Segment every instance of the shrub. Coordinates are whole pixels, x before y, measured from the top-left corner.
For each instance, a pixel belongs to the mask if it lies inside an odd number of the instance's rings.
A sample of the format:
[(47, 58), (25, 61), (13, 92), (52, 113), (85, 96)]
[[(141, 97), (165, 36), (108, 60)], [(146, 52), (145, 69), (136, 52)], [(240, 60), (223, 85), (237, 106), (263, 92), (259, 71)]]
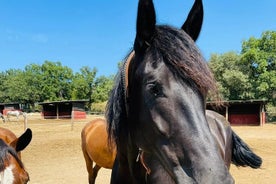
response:
[(104, 114), (105, 113), (106, 103), (108, 102), (99, 102), (97, 103), (92, 103), (91, 108), (91, 113), (94, 114)]
[(267, 122), (276, 122), (276, 107), (269, 104), (267, 106)]

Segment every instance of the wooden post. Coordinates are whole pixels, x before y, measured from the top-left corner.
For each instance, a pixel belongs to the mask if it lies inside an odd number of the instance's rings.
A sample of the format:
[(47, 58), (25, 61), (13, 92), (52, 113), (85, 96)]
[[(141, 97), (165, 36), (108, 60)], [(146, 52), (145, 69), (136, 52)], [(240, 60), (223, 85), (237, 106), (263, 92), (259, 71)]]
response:
[(59, 111), (58, 104), (56, 104), (56, 119), (59, 119)]
[(229, 106), (226, 106), (226, 110), (225, 114), (226, 112), (225, 117), (228, 122), (229, 120), (228, 107)]
[(23, 115), (24, 119), (24, 129), (25, 131), (28, 127), (27, 113), (26, 113)]
[(73, 131), (74, 125), (74, 110), (72, 110), (71, 113), (71, 131)]
[(264, 105), (261, 104), (260, 107), (260, 115), (259, 113), (260, 119), (260, 126), (263, 126), (265, 123), (265, 114)]
[(266, 120), (266, 116), (265, 112), (262, 112), (262, 127), (264, 125)]

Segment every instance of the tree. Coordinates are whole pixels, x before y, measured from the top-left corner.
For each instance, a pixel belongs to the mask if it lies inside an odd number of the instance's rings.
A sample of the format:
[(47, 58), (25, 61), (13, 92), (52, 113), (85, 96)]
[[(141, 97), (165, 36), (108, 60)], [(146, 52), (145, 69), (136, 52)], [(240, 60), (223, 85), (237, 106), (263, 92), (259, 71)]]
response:
[(248, 73), (250, 82), (252, 85), (252, 92), (255, 98), (264, 98), (276, 105), (276, 31), (267, 31), (262, 34), (261, 38), (256, 38), (252, 37), (248, 40), (243, 42), (242, 46), (240, 66), (244, 72)]
[(27, 88), (27, 85), (25, 80), (23, 71), (21, 70), (20, 70), (11, 69), (6, 71), (2, 79), (4, 79), (1, 85), (2, 85), (2, 90), (1, 88), (2, 93), (1, 94), (1, 98), (3, 102), (19, 102), (24, 103), (27, 99), (28, 98), (25, 92)]
[(251, 99), (252, 97), (252, 93), (251, 95), (249, 88), (250, 90), (251, 86), (248, 79), (248, 76), (238, 70), (226, 70), (223, 75), (223, 82), (224, 86), (228, 91), (228, 95), (229, 93), (228, 99), (232, 100), (243, 99)]
[(66, 66), (61, 66), (63, 65), (59, 62), (54, 62), (46, 61), (42, 64), (41, 68), (42, 80), (41, 90), (43, 95), (42, 99), (45, 100), (55, 101), (56, 100), (67, 100), (71, 99), (71, 84), (73, 76), (73, 72), (72, 69), (71, 69)]
[(33, 110), (36, 102), (41, 102), (47, 99), (42, 98), (44, 97), (42, 90), (43, 86), (43, 75), (42, 70), (40, 65), (34, 64), (30, 64), (25, 67), (24, 76), (26, 83), (26, 84), (28, 87), (25, 92), (28, 97), (28, 98), (25, 103), (29, 103), (31, 106)]
[(0, 88), (0, 100), (1, 102), (5, 102), (5, 98), (6, 94), (5, 90), (5, 86), (3, 85), (6, 79), (6, 73), (5, 72), (1, 72), (0, 75), (0, 85), (1, 83)]
[(95, 68), (91, 69), (90, 67), (86, 66), (85, 66), (80, 69), (80, 72), (77, 72), (74, 77), (72, 83), (72, 89), (71, 93), (72, 95), (72, 99), (88, 99), (89, 101), (88, 107), (90, 108), (92, 103), (92, 95), (94, 87), (95, 78), (97, 71), (97, 69)]
[(240, 57), (237, 53), (233, 52), (229, 52), (227, 53), (219, 55), (217, 54), (212, 54), (212, 55), (209, 62), (209, 66), (213, 72), (216, 79), (218, 83), (220, 93), (221, 93), (223, 98), (229, 100), (245, 99), (249, 99), (252, 98), (252, 94), (248, 91), (251, 87), (247, 74), (241, 71), (240, 66), (239, 68)]
[(94, 91), (92, 95), (92, 98), (93, 102), (103, 102), (107, 101), (111, 90), (113, 86), (114, 76), (107, 77), (105, 76), (100, 76), (100, 77), (96, 79), (95, 83), (95, 87)]

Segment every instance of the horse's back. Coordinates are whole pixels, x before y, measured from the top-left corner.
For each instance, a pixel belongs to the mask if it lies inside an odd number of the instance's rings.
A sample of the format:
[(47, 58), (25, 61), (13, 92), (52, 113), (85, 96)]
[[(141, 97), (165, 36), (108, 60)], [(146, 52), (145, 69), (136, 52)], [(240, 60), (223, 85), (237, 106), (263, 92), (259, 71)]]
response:
[(116, 151), (108, 146), (108, 136), (106, 128), (107, 126), (106, 121), (103, 119), (98, 118), (86, 124), (82, 131), (82, 148), (93, 161), (98, 165), (102, 167), (112, 169), (116, 154)]
[(206, 111), (206, 115), (209, 125), (210, 129), (214, 137), (217, 142), (222, 155), (224, 157), (225, 163), (228, 167), (229, 169), (231, 161), (234, 165), (240, 166), (248, 166), (252, 168), (258, 168), (260, 167), (262, 163), (262, 159), (252, 151), (249, 147), (232, 129), (229, 122), (225, 119), (225, 117), (213, 111), (208, 110)]
[(216, 112), (208, 110), (206, 110), (206, 115), (209, 126), (212, 134), (216, 141), (219, 148), (221, 154), (225, 163), (228, 168), (230, 167), (232, 150), (232, 131), (231, 127), (229, 123), (225, 118), (225, 117)]

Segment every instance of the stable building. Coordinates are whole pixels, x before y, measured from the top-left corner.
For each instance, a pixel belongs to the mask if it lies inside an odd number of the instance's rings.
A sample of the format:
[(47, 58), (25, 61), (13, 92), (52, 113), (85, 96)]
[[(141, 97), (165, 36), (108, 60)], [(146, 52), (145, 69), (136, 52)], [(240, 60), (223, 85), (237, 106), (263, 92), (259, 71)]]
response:
[(222, 115), (229, 121), (231, 125), (257, 125), (261, 126), (265, 124), (266, 119), (265, 114), (265, 106), (267, 102), (266, 100), (233, 100), (229, 101), (223, 101), (219, 104), (222, 104), (218, 106), (216, 102), (207, 102), (206, 107), (207, 109), (216, 111)]
[(44, 119), (86, 119), (85, 104), (89, 101), (87, 100), (70, 100), (66, 101), (59, 101), (45, 102), (37, 103), (42, 106), (42, 110), (41, 114)]

